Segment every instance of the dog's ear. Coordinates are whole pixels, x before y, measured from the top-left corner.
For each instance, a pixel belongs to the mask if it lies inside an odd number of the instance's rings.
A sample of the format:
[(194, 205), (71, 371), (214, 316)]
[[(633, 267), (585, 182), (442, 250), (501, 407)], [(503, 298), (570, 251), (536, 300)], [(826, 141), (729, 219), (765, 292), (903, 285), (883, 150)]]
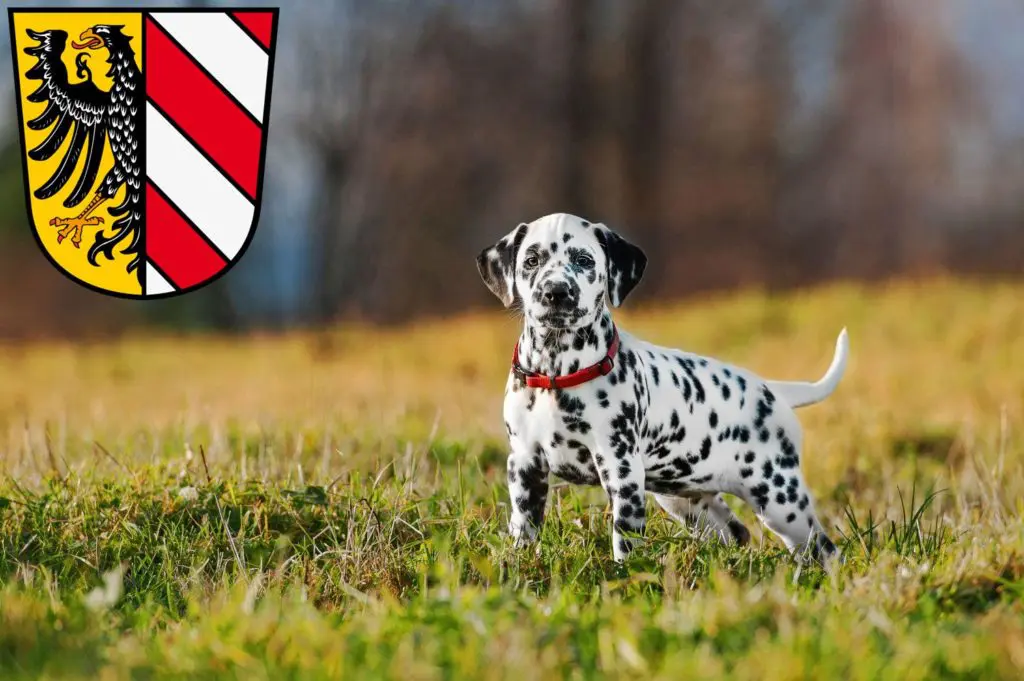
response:
[(604, 251), (607, 265), (606, 282), (608, 298), (614, 307), (618, 307), (641, 280), (647, 264), (647, 258), (642, 249), (623, 238), (605, 225), (595, 225), (597, 237)]
[(487, 286), (502, 302), (506, 308), (511, 307), (516, 298), (515, 283), (515, 267), (517, 255), (528, 227), (525, 223), (521, 223), (511, 232), (505, 236), (492, 246), (485, 249), (478, 255), (476, 260), (479, 273)]

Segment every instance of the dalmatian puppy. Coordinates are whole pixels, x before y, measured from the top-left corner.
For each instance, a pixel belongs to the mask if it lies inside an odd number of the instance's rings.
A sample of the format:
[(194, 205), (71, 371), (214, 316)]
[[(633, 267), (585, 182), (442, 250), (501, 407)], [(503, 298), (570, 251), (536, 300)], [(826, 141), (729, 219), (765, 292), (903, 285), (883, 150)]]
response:
[(718, 360), (650, 344), (615, 326), (609, 308), (619, 306), (642, 278), (647, 260), (643, 251), (604, 225), (567, 214), (553, 214), (519, 226), (477, 257), (478, 270), (489, 289), (508, 307), (522, 312), (524, 327), (515, 348), (505, 393), (504, 418), (510, 444), (507, 477), (512, 504), (509, 530), (518, 545), (534, 541), (543, 522), (550, 473), (573, 484), (602, 486), (608, 496), (613, 512), (613, 557), (622, 562), (645, 531), (645, 492), (653, 493), (657, 503), (674, 519), (713, 530), (723, 541), (747, 544), (751, 536), (720, 495), (734, 494), (753, 507), (760, 521), (796, 555), (809, 553), (825, 565), (837, 550), (823, 529), (799, 467), (803, 435), (794, 409), (821, 401), (833, 392), (844, 373), (848, 352), (846, 329), (839, 334), (832, 364), (823, 378), (816, 383), (769, 381)]

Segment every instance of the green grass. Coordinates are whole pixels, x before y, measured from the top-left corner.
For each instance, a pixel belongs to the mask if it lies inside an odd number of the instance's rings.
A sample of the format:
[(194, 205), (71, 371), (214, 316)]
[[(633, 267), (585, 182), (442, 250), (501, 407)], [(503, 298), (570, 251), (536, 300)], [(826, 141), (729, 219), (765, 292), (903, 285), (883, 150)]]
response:
[(804, 468), (826, 524), (848, 561), (835, 572), (794, 564), (774, 539), (761, 533), (750, 511), (736, 506), (756, 537), (749, 548), (726, 547), (679, 526), (651, 506), (648, 539), (623, 567), (611, 562), (609, 513), (600, 491), (555, 485), (539, 545), (517, 552), (503, 536), (507, 513), (500, 401), (514, 319), (473, 317), (386, 333), (362, 330), (244, 340), (136, 338), (101, 346), (39, 345), (0, 351), (0, 678), (475, 679), (619, 678), (854, 679), (1019, 678), (1024, 671), (1024, 470), (1024, 286), (938, 282), (889, 288), (840, 287), (779, 299), (752, 294), (623, 315), (625, 326), (652, 339), (730, 359), (774, 378), (813, 378), (825, 370), (837, 329), (849, 325), (853, 355), (845, 382), (829, 401), (801, 412), (808, 440)]

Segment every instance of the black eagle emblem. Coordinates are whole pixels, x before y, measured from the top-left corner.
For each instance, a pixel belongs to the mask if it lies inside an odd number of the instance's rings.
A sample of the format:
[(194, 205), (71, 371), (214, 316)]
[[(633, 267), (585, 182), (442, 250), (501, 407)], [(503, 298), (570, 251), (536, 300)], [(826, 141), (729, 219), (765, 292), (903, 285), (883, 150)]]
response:
[[(103, 91), (94, 83), (88, 61), (90, 54), (84, 51), (76, 56), (77, 77), (82, 81), (72, 83), (62, 57), (68, 41), (68, 34), (63, 30), (26, 31), (38, 44), (23, 50), (38, 61), (25, 73), (28, 79), (41, 81), (39, 87), (26, 98), (32, 103), (48, 103), (42, 114), (27, 123), (31, 130), (50, 130), (47, 138), (27, 153), (30, 160), (43, 161), (55, 156), (71, 138), (54, 173), (45, 183), (32, 189), (36, 199), (47, 199), (62, 191), (74, 177), (83, 153), (85, 158), (73, 187), (62, 202), (70, 210), (92, 197), (77, 217), (53, 217), (49, 224), (59, 228), (58, 244), (68, 237), (76, 249), (80, 247), (84, 228), (104, 225), (103, 217), (91, 215), (99, 206), (115, 198), (122, 187), (126, 187), (123, 200), (107, 210), (114, 218), (109, 235), (104, 227), (99, 229), (88, 252), (88, 261), (96, 267), (100, 254), (113, 261), (115, 247), (128, 240), (122, 252), (135, 256), (127, 266), (129, 273), (137, 270), (141, 261), (143, 155), (144, 97), (143, 79), (130, 44), (132, 37), (124, 34), (120, 25), (96, 25), (85, 31), (70, 45), (77, 50), (107, 49), (111, 90)], [(98, 181), (98, 175), (107, 140), (114, 158), (113, 167)]]

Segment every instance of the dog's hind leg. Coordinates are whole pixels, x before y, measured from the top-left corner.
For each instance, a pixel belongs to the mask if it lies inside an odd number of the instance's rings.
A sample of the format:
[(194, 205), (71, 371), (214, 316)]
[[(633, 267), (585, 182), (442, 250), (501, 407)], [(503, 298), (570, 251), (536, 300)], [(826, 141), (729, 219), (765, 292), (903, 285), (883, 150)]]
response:
[(720, 495), (708, 493), (690, 497), (670, 496), (658, 494), (654, 495), (656, 501), (669, 515), (681, 523), (702, 532), (708, 529), (714, 530), (724, 543), (732, 541), (741, 546), (750, 542), (750, 532), (735, 515)]
[(820, 563), (825, 564), (837, 553), (837, 549), (825, 532), (816, 514), (811, 495), (798, 471), (774, 472), (770, 477), (750, 486), (742, 496), (754, 509), (762, 524), (779, 537), (794, 556), (800, 556), (808, 552)]

